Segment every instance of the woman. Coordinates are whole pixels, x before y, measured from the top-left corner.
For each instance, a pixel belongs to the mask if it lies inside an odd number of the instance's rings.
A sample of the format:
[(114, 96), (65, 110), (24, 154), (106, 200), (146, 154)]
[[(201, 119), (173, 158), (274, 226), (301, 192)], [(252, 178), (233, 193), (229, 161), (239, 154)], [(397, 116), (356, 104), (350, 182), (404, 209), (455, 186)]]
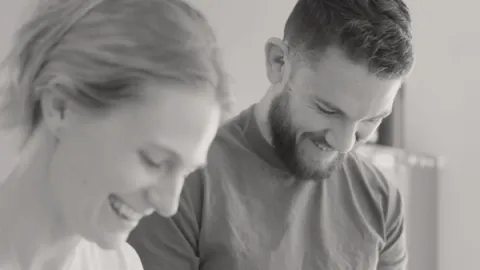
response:
[(7, 63), (12, 82), (3, 95), (9, 97), (1, 113), (14, 130), (20, 130), (24, 143), (21, 149), (21, 158), (15, 169), (0, 187), (0, 269), (74, 270), (105, 269), (142, 269), (141, 264), (135, 252), (125, 241), (127, 236), (141, 218), (155, 211), (165, 216), (172, 216), (176, 211), (185, 175), (205, 164), (207, 151), (221, 121), (229, 106), (229, 96), (224, 83), (225, 78), (220, 67), (213, 31), (200, 13), (181, 0), (44, 0), (33, 16), (19, 31)]

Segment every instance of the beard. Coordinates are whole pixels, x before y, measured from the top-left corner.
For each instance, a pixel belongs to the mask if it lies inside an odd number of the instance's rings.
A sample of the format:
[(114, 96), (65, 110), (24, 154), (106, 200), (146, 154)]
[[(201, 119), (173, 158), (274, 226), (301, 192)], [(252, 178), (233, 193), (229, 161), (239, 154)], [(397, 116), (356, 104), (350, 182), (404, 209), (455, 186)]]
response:
[[(325, 139), (325, 132), (304, 132), (298, 136), (298, 130), (294, 129), (289, 102), (289, 93), (285, 91), (273, 99), (268, 112), (268, 117), (273, 146), (277, 155), (283, 162), (289, 171), (299, 180), (307, 181), (310, 180), (319, 181), (327, 179), (343, 164), (346, 154), (335, 153), (335, 150), (327, 151), (321, 149), (331, 149)], [(334, 152), (333, 158), (327, 158), (328, 153), (332, 156)]]

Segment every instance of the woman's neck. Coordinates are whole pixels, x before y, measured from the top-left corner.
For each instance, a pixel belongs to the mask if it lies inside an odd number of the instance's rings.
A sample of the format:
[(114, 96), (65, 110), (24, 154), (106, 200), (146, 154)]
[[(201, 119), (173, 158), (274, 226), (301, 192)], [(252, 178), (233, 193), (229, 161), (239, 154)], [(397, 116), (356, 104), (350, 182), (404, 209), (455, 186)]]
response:
[(48, 182), (48, 175), (49, 161), (55, 147), (55, 140), (45, 132), (40, 129), (33, 135), (32, 139), (26, 147), (22, 157), (16, 169), (0, 187), (0, 245), (0, 267), (5, 260), (12, 260), (23, 269), (64, 269), (71, 259), (71, 255), (79, 242), (79, 238), (69, 231), (51, 194)]

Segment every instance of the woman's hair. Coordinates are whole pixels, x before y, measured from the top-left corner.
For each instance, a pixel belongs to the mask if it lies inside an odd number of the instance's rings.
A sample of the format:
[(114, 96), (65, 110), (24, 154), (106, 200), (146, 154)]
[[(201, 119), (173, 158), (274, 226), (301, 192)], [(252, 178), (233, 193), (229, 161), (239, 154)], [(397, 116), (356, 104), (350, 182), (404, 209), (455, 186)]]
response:
[[(210, 84), (216, 90), (214, 94), (225, 112), (230, 109), (230, 98), (214, 32), (202, 14), (194, 8), (181, 0), (42, 0), (32, 17), (18, 31), (14, 41), (14, 45), (3, 66), (9, 81), (0, 96), (5, 99), (0, 113), (7, 127), (21, 127), (27, 139), (42, 119), (40, 97), (43, 89), (53, 89), (64, 94), (82, 106), (90, 109), (101, 110), (139, 96), (139, 85), (147, 80), (166, 80), (195, 85)], [(197, 87), (203, 91), (212, 87)]]

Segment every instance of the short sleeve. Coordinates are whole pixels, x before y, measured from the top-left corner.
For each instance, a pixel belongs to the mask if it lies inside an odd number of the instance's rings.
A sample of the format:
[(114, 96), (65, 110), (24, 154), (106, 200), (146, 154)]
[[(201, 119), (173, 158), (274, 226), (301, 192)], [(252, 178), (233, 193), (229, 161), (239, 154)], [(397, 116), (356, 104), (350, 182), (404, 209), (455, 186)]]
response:
[(405, 219), (403, 198), (398, 188), (390, 186), (387, 193), (386, 205), (384, 205), (385, 213), (385, 221), (384, 225), (385, 235), (385, 244), (382, 248), (379, 255), (379, 262), (376, 270), (406, 270), (408, 258), (405, 227)]

